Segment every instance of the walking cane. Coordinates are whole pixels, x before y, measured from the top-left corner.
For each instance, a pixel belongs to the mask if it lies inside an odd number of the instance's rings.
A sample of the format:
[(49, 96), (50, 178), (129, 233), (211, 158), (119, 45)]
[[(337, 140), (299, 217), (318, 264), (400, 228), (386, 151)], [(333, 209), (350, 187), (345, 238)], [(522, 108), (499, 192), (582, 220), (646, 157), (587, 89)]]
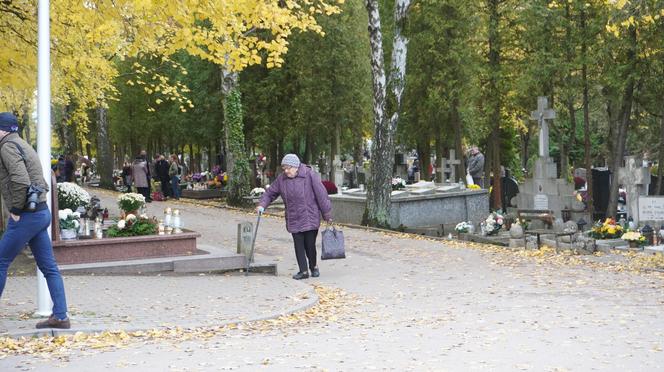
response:
[(253, 258), (255, 243), (259, 225), (262, 213), (263, 212), (259, 212), (256, 224), (256, 228), (253, 236), (252, 243), (252, 244), (249, 257), (247, 259), (246, 267), (245, 276), (248, 276), (249, 272), (250, 264), (253, 260)]

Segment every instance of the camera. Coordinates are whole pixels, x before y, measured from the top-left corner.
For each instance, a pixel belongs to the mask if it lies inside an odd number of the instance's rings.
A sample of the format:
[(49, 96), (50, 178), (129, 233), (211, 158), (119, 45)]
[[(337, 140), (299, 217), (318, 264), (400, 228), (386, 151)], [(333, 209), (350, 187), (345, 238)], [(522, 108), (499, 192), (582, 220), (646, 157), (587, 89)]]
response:
[(37, 209), (37, 204), (39, 204), (39, 199), (41, 195), (45, 190), (37, 185), (31, 184), (27, 191), (27, 201), (26, 205), (25, 210), (29, 212), (33, 212)]

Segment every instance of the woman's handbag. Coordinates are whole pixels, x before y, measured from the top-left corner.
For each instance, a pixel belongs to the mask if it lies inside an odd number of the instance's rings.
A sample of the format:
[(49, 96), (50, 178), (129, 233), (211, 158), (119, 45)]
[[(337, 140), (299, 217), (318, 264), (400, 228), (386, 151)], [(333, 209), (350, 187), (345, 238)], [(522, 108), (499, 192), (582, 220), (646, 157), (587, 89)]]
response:
[(322, 233), (322, 249), (321, 258), (322, 260), (333, 259), (341, 259), (345, 258), (345, 251), (344, 238), (343, 231), (337, 229), (333, 227), (330, 229), (328, 226)]

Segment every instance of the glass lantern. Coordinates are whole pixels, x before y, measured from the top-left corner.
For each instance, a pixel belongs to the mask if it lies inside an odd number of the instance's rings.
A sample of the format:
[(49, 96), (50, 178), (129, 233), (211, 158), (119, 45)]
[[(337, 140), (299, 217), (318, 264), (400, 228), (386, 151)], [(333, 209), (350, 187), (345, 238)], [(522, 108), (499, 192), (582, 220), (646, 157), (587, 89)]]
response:
[(173, 211), (172, 226), (174, 230), (172, 231), (175, 233), (182, 233), (182, 229), (183, 225), (179, 211), (177, 209)]

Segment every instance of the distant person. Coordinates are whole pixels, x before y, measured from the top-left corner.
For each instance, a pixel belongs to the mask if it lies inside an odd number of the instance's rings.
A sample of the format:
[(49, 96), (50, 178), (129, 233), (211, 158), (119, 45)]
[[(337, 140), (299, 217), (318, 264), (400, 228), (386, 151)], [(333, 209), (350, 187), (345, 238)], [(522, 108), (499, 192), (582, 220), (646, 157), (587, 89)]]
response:
[(144, 155), (138, 155), (134, 160), (131, 167), (133, 184), (134, 184), (138, 192), (146, 198), (146, 202), (151, 202), (149, 187), (150, 180), (149, 173), (149, 166), (146, 159)]
[(161, 185), (161, 189), (165, 200), (170, 196), (174, 196), (171, 192), (171, 179), (169, 175), (169, 171), (170, 165), (163, 155), (158, 155), (158, 158), (155, 164), (155, 174)]
[(484, 162), (485, 164), (484, 156), (479, 150), (477, 146), (473, 146), (470, 150), (470, 156), (468, 162), (468, 173), (472, 176), (474, 184), (478, 185), (484, 189)]
[(66, 155), (64, 159), (64, 172), (63, 176), (65, 182), (75, 182), (75, 164), (73, 160), (72, 159), (72, 155)]
[(9, 221), (0, 241), (0, 296), (2, 295), (6, 281), (8, 268), (20, 251), (28, 244), (39, 268), (46, 280), (53, 305), (52, 312), (48, 319), (37, 323), (35, 328), (49, 328), (70, 329), (70, 323), (67, 313), (67, 305), (63, 280), (54, 257), (52, 245), (48, 230), (51, 223), (51, 213), (46, 202), (49, 192), (48, 185), (44, 179), (41, 163), (35, 150), (17, 134), (18, 124), (16, 117), (10, 113), (0, 113), (0, 193), (5, 204), (9, 209)]
[(132, 191), (132, 167), (130, 163), (129, 162), (125, 162), (122, 169), (122, 175), (123, 183), (126, 187), (126, 191), (124, 192), (128, 193)]
[(145, 161), (146, 162), (147, 174), (147, 195), (146, 202), (151, 202), (152, 200), (151, 196), (152, 188), (152, 175), (155, 174), (154, 169), (154, 163), (153, 161), (149, 161), (146, 150), (141, 150), (140, 155)]
[(286, 210), (286, 228), (293, 236), (295, 251), (299, 268), (299, 272), (292, 276), (294, 280), (307, 279), (311, 270), (311, 277), (318, 277), (320, 273), (317, 265), (316, 240), (320, 226), (321, 214), (324, 220), (331, 222), (332, 216), (331, 203), (326, 190), (321, 181), (320, 175), (309, 166), (300, 162), (299, 158), (294, 154), (288, 154), (282, 159), (281, 166), (283, 171), (264, 193), (259, 202), (256, 212), (261, 214), (277, 197), (282, 196)]
[(171, 183), (171, 188), (173, 193), (173, 197), (177, 200), (179, 200), (181, 194), (180, 187), (180, 182), (182, 175), (182, 167), (179, 162), (178, 156), (175, 154), (171, 154), (171, 161), (168, 172), (168, 176), (170, 177)]

